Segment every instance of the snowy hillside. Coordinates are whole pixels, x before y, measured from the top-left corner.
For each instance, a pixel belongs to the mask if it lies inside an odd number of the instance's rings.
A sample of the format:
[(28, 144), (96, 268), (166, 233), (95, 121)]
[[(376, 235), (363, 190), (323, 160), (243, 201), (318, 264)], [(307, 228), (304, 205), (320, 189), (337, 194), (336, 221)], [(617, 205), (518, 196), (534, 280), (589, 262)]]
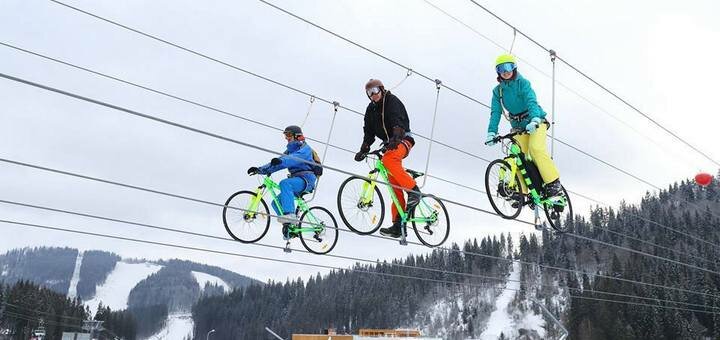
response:
[(149, 340), (182, 340), (189, 336), (192, 338), (193, 328), (194, 326), (191, 313), (181, 313), (177, 314), (173, 314), (169, 315), (166, 325), (164, 328), (155, 334), (147, 338)]
[(113, 310), (121, 310), (127, 308), (128, 296), (131, 290), (142, 280), (161, 269), (163, 267), (157, 265), (145, 262), (141, 263), (129, 263), (120, 261), (108, 277), (105, 283), (97, 288), (95, 297), (84, 303), (89, 306), (93, 314), (95, 313), (99, 303), (102, 302), (104, 306), (108, 306)]
[(205, 288), (206, 284), (209, 283), (212, 285), (216, 285), (222, 287), (225, 293), (229, 293), (231, 290), (230, 286), (223, 280), (215, 276), (201, 272), (193, 271), (191, 273), (198, 283), (201, 291)]
[(541, 316), (530, 313), (520, 313), (513, 308), (511, 304), (520, 288), (520, 278), (521, 268), (519, 262), (514, 262), (509, 278), (506, 284), (506, 288), (499, 297), (495, 300), (495, 309), (491, 315), (487, 323), (487, 327), (480, 336), (480, 340), (496, 340), (502, 335), (509, 339), (516, 339), (519, 335), (518, 329), (534, 330), (542, 339), (545, 336), (544, 321)]
[(75, 266), (71, 280), (69, 289), (67, 294), (69, 298), (73, 298), (77, 296), (77, 287), (79, 282), (80, 276), (80, 270), (83, 258), (83, 252), (79, 251), (75, 264)]

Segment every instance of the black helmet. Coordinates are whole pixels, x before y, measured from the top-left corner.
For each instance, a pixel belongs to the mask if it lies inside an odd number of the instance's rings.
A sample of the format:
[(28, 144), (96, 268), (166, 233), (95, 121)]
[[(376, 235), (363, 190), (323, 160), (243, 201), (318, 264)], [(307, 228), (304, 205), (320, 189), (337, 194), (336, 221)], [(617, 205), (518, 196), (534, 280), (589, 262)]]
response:
[(283, 132), (284, 134), (289, 135), (287, 134), (294, 136), (292, 137), (302, 136), (303, 134), (302, 129), (298, 126), (294, 125), (290, 125), (285, 128)]

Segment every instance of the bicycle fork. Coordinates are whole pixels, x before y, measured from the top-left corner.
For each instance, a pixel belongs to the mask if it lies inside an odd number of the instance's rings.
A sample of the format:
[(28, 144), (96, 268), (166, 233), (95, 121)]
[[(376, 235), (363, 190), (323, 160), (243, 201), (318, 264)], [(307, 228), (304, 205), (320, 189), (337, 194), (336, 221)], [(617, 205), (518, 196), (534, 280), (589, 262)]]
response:
[[(256, 218), (258, 214), (257, 211), (261, 200), (264, 194), (265, 186), (260, 186), (257, 190), (255, 195), (250, 201), (243, 216), (247, 219), (253, 218), (252, 219)], [(269, 219), (270, 219), (270, 216), (265, 216)]]

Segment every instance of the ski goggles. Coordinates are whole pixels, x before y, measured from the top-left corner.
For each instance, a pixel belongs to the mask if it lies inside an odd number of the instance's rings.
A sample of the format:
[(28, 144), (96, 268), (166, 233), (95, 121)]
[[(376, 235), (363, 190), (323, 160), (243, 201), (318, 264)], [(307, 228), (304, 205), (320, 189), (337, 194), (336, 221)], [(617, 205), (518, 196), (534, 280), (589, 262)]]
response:
[(380, 91), (381, 91), (379, 87), (373, 87), (366, 90), (367, 95), (370, 96), (380, 93)]
[(497, 73), (502, 73), (509, 72), (513, 71), (516, 67), (515, 63), (509, 62), (505, 62), (507, 63), (503, 63), (496, 66), (496, 69)]

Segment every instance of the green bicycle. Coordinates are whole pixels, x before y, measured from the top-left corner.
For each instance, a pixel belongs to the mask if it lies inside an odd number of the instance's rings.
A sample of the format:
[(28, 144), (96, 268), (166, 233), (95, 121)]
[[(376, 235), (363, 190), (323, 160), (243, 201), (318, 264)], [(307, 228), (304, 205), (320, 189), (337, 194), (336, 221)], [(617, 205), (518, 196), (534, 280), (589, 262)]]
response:
[[(223, 222), (227, 231), (233, 239), (245, 243), (255, 243), (264, 237), (270, 226), (270, 213), (268, 205), (263, 197), (268, 191), (275, 206), (282, 210), (278, 197), (280, 189), (278, 184), (269, 176), (265, 176), (262, 183), (255, 192), (249, 191), (239, 191), (231, 195), (227, 200), (223, 209)], [(291, 237), (299, 236), (302, 244), (309, 251), (316, 254), (325, 254), (331, 251), (337, 243), (338, 235), (338, 227), (334, 216), (325, 208), (317, 206), (309, 207), (303, 197), (307, 191), (294, 198), (297, 208), (296, 213), (302, 213), (298, 222), (290, 225), (289, 230)], [(290, 239), (286, 241), (286, 252), (289, 252)], [(285, 212), (280, 211), (279, 216)]]
[[(388, 183), (388, 171), (381, 161), (384, 148), (366, 153), (376, 157), (374, 168), (369, 172), (368, 179), (358, 176), (351, 176), (342, 183), (339, 189), (337, 199), (338, 208), (341, 219), (348, 228), (358, 234), (365, 235), (372, 234), (380, 228), (385, 216), (385, 204), (376, 180), (379, 176), (383, 182)], [(441, 245), (448, 238), (450, 226), (447, 210), (441, 200), (431, 195), (425, 195), (412, 212), (406, 212), (405, 207), (401, 206), (390, 184), (385, 184), (388, 190), (393, 203), (397, 209), (403, 224), (410, 222), (419, 240), (426, 246), (433, 247)], [(415, 179), (425, 174), (409, 169), (405, 170)], [(406, 246), (406, 231), (403, 227), (400, 243)]]
[[(502, 217), (506, 219), (515, 219), (520, 213), (524, 205), (528, 205), (535, 212), (535, 228), (541, 231), (544, 224), (540, 224), (539, 211), (541, 206), (544, 210), (548, 221), (553, 229), (559, 232), (565, 232), (572, 221), (573, 215), (572, 206), (567, 190), (563, 187), (559, 196), (548, 197), (542, 185), (543, 181), (539, 171), (529, 156), (525, 155), (513, 137), (525, 133), (523, 130), (496, 137), (494, 142), (509, 141), (503, 144), (503, 152), (508, 156), (503, 159), (494, 160), (488, 165), (485, 176), (486, 193), (494, 210)], [(528, 193), (524, 195), (522, 185), (523, 181), (528, 189)]]

